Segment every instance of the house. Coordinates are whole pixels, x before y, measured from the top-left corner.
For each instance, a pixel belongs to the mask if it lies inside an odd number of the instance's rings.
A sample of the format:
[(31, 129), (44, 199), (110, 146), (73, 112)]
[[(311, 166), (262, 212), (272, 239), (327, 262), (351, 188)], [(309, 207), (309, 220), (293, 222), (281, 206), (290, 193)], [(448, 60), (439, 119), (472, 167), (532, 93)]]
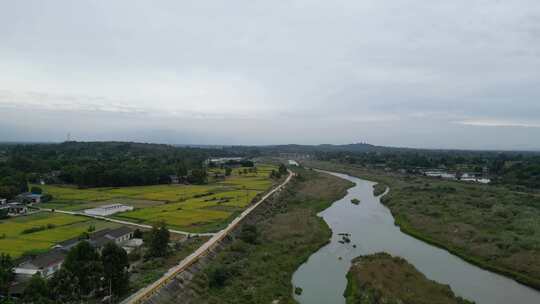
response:
[(133, 238), (134, 230), (125, 226), (114, 229), (104, 229), (94, 233), (90, 235), (89, 239), (74, 238), (57, 244), (54, 248), (62, 250), (66, 252), (70, 250), (77, 245), (80, 241), (87, 241), (95, 248), (100, 252), (106, 244), (110, 242), (113, 242), (120, 246), (126, 243)]
[(7, 205), (7, 199), (0, 199), (0, 206)]
[(84, 210), (84, 213), (89, 215), (100, 216), (106, 216), (121, 212), (130, 211), (134, 209), (132, 206), (129, 206), (121, 204), (109, 204), (111, 205), (106, 205), (90, 209), (88, 209)]
[(127, 253), (131, 253), (134, 250), (142, 246), (143, 244), (143, 239), (137, 238), (133, 238), (124, 243), (122, 247)]
[(299, 165), (297, 161), (293, 160), (288, 160), (288, 164), (291, 166), (296, 166), (298, 167)]
[[(114, 229), (106, 229), (101, 231), (94, 234), (90, 237), (91, 241), (102, 244), (104, 246), (106, 243), (112, 241), (119, 245), (123, 244), (133, 238), (134, 230), (125, 226)], [(101, 246), (95, 246), (100, 248)]]
[(36, 203), (40, 203), (42, 200), (42, 194), (36, 194), (29, 192), (25, 192), (27, 193), (23, 193), (17, 196), (17, 199), (22, 202)]
[(28, 209), (26, 205), (18, 202), (7, 203), (8, 209), (8, 213), (11, 215), (17, 215), (26, 214), (28, 211)]
[(171, 184), (179, 184), (180, 182), (180, 180), (178, 176), (176, 175), (170, 175), (168, 176)]
[(206, 164), (208, 165), (212, 164), (216, 165), (220, 165), (225, 164), (231, 162), (240, 162), (244, 159), (241, 157), (221, 157), (219, 158), (210, 158), (205, 161)]
[(38, 255), (23, 262), (17, 266), (14, 270), (15, 276), (31, 276), (38, 273), (45, 278), (52, 276), (55, 272), (59, 270), (66, 256), (66, 252), (58, 249), (54, 249), (50, 251), (39, 255)]

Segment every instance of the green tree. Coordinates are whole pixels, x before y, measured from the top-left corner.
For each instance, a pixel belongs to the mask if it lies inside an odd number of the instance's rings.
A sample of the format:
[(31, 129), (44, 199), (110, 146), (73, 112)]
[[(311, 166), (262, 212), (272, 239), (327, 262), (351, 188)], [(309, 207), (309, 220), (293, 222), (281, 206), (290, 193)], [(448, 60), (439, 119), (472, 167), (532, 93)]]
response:
[(206, 170), (202, 169), (194, 169), (188, 177), (188, 181), (191, 183), (196, 184), (203, 184), (207, 183), (207, 174)]
[(102, 252), (101, 258), (105, 276), (105, 283), (111, 290), (112, 295), (117, 296), (125, 294), (128, 289), (129, 283), (129, 279), (128, 266), (129, 268), (128, 256), (125, 250), (111, 241), (110, 243), (106, 244)]
[(248, 224), (244, 224), (242, 227), (239, 237), (241, 239), (245, 242), (248, 243), (252, 244), (256, 244), (258, 240), (258, 236), (259, 234), (256, 226), (254, 225)]
[(71, 249), (66, 258), (62, 267), (69, 271), (78, 279), (80, 290), (83, 295), (87, 295), (91, 292), (100, 287), (101, 278), (103, 275), (103, 267), (98, 252), (86, 241), (82, 241)]
[(14, 278), (14, 274), (13, 270), (14, 264), (9, 254), (2, 253), (0, 256), (0, 295), (5, 295), (9, 292), (9, 287)]
[(31, 192), (34, 194), (42, 194), (42, 190), (41, 188), (36, 186), (32, 186), (31, 188)]
[(281, 175), (283, 175), (287, 174), (287, 168), (284, 164), (280, 164), (279, 168), (278, 170)]
[(49, 293), (48, 289), (47, 282), (41, 275), (40, 273), (35, 273), (32, 277), (24, 290), (23, 303), (41, 304), (52, 303), (52, 302), (49, 298)]
[(75, 303), (79, 301), (81, 297), (80, 289), (80, 285), (77, 277), (72, 273), (66, 269), (63, 268), (58, 271), (54, 273), (53, 277), (49, 280), (48, 284), (49, 292), (51, 299), (56, 303)]
[(232, 172), (232, 168), (228, 167), (226, 167), (225, 170), (225, 174), (226, 176), (230, 176)]
[(150, 241), (149, 256), (156, 257), (162, 257), (168, 255), (168, 244), (170, 236), (169, 232), (164, 222), (160, 222), (160, 223), (153, 225), (150, 235)]

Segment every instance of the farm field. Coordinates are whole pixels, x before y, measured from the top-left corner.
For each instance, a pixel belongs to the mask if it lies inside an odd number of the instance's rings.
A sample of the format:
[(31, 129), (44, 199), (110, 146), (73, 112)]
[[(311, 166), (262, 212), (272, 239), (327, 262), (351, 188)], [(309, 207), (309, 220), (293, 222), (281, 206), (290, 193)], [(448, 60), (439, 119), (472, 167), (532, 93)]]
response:
[(266, 165), (258, 165), (255, 170), (247, 168), (235, 168), (230, 176), (225, 179), (219, 179), (215, 175), (223, 174), (225, 170), (215, 168), (208, 170), (209, 184), (205, 185), (162, 185), (127, 187), (78, 189), (74, 187), (47, 185), (42, 186), (44, 192), (52, 194), (54, 198), (51, 202), (43, 204), (40, 207), (73, 211), (77, 211), (113, 203), (121, 203), (134, 206), (136, 210), (114, 215), (115, 218), (140, 223), (150, 224), (163, 221), (171, 228), (193, 232), (206, 232), (219, 230), (228, 222), (230, 218), (241, 212), (257, 195), (271, 188), (274, 182), (269, 177), (270, 171), (278, 169), (274, 166)]
[[(117, 224), (95, 220), (79, 216), (75, 216), (55, 213), (42, 212), (26, 216), (12, 218), (0, 221), (0, 252), (7, 253), (16, 258), (25, 253), (45, 251), (57, 243), (76, 237), (88, 230), (89, 226), (94, 226), (98, 231), (105, 228), (118, 226)], [(25, 233), (25, 230), (30, 229), (36, 227), (49, 227), (35, 232)]]

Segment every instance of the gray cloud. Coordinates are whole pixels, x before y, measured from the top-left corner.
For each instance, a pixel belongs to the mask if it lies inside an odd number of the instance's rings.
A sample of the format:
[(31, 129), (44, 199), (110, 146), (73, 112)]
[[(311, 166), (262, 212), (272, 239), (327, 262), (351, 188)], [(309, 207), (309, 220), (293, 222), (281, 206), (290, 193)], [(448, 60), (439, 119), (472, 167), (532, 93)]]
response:
[(376, 144), (425, 147), (492, 148), (515, 148), (540, 149), (537, 124), (540, 120), (540, 2), (533, 0), (500, 1), (490, 0), (441, 2), (424, 0), (369, 1), (214, 1), (210, 3), (181, 1), (102, 1), (80, 2), (61, 0), (52, 2), (34, 1), (6, 1), (0, 5), (0, 110), (5, 118), (0, 129), (0, 140), (63, 140), (68, 129), (81, 139), (121, 139), (167, 142), (260, 144), (294, 142), (305, 143), (369, 141)]

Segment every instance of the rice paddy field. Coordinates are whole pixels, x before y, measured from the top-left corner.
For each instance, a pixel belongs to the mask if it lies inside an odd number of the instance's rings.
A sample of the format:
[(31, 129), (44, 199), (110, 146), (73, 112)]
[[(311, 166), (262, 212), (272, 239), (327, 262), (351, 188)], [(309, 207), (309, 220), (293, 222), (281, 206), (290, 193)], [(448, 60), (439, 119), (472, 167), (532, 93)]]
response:
[(122, 203), (136, 207), (133, 211), (116, 214), (115, 218), (139, 223), (152, 224), (163, 220), (170, 228), (193, 232), (206, 232), (217, 231), (226, 225), (228, 221), (246, 208), (257, 195), (271, 188), (274, 183), (269, 177), (270, 172), (278, 168), (270, 165), (257, 165), (255, 170), (247, 168), (235, 168), (230, 176), (223, 179), (214, 177), (225, 172), (220, 169), (209, 169), (209, 183), (205, 185), (162, 185), (127, 187), (79, 189), (75, 187), (48, 185), (41, 186), (44, 192), (52, 194), (54, 198), (51, 202), (42, 204), (42, 208), (50, 208), (62, 210), (76, 211), (113, 203)]
[[(0, 221), (0, 252), (7, 253), (16, 258), (26, 253), (46, 251), (55, 244), (78, 236), (87, 231), (90, 226), (94, 226), (98, 231), (105, 228), (118, 226), (117, 224), (95, 220), (86, 217), (46, 212), (41, 212), (30, 215), (12, 218)], [(28, 233), (24, 231), (36, 227), (50, 227), (39, 231)]]

